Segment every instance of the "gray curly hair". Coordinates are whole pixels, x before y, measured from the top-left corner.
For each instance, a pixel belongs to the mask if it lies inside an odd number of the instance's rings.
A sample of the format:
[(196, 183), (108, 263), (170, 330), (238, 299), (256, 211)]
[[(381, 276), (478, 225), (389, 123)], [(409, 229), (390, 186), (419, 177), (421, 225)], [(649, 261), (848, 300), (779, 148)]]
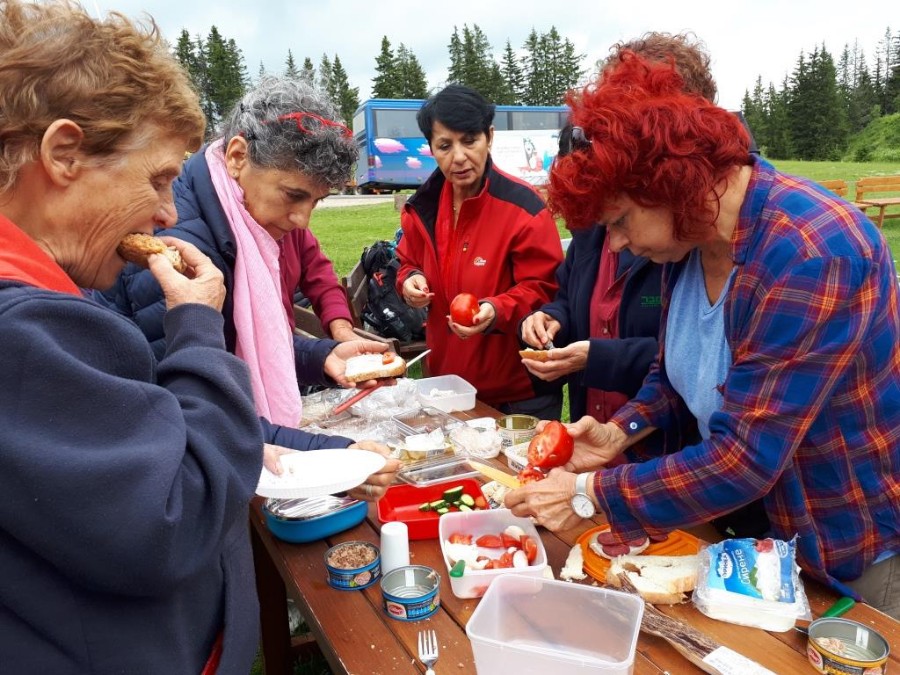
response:
[(254, 165), (263, 168), (300, 172), (332, 188), (339, 188), (346, 184), (359, 153), (351, 133), (342, 123), (335, 107), (326, 94), (301, 80), (269, 76), (263, 78), (256, 87), (246, 93), (225, 119), (223, 152), (233, 137), (240, 135), (248, 139), (249, 159)]

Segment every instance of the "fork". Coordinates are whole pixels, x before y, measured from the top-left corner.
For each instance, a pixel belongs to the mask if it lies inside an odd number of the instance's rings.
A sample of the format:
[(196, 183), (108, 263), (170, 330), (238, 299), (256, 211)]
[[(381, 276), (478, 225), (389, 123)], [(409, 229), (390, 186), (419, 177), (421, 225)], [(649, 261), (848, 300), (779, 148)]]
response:
[(438, 658), (438, 654), (439, 648), (437, 638), (434, 630), (424, 630), (419, 632), (418, 637), (418, 648), (419, 658), (427, 669), (424, 675), (435, 675), (433, 668)]

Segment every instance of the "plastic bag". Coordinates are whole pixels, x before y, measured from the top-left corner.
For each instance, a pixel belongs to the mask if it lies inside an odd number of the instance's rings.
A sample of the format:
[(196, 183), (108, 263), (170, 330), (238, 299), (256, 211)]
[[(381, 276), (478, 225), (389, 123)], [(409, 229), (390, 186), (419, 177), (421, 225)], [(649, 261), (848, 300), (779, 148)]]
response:
[(693, 593), (693, 603), (703, 613), (712, 618), (737, 624), (778, 632), (790, 630), (798, 619), (812, 620), (812, 616), (795, 561), (796, 551), (795, 538), (788, 542), (769, 538), (765, 539), (727, 539), (701, 550), (697, 585)]
[(493, 458), (499, 455), (501, 447), (501, 438), (496, 429), (478, 427), (467, 424), (450, 430), (450, 440), (459, 452), (473, 457), (485, 459)]

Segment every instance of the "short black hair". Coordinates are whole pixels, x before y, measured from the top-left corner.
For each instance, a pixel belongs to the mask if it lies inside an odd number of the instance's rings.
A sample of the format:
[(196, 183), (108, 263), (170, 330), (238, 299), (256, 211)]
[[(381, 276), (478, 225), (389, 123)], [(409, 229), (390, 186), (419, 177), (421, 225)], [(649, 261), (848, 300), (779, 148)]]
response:
[(427, 100), (417, 113), (417, 123), (426, 139), (431, 142), (434, 122), (439, 122), (452, 131), (488, 134), (494, 117), (495, 106), (487, 102), (483, 96), (473, 89), (459, 84), (451, 84)]

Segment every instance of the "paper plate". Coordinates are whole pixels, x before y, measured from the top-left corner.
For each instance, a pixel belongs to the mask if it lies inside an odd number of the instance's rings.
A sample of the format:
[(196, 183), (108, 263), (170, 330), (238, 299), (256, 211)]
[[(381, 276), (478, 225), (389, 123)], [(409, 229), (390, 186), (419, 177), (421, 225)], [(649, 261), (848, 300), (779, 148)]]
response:
[[(672, 531), (665, 541), (653, 543), (641, 554), (646, 555), (665, 555), (669, 556), (682, 555), (692, 555), (698, 553), (700, 546), (700, 540), (696, 537), (681, 530)], [(610, 530), (610, 526), (606, 524), (588, 530), (578, 537), (577, 542), (582, 548), (584, 563), (584, 571), (598, 581), (605, 584), (607, 571), (610, 564), (609, 560), (595, 553), (590, 547), (592, 537), (602, 531)]]
[(323, 449), (282, 454), (280, 460), (284, 471), (279, 477), (263, 468), (256, 491), (258, 495), (269, 498), (285, 498), (316, 497), (350, 489), (363, 483), (368, 476), (385, 466), (386, 458), (376, 453), (355, 449)]

